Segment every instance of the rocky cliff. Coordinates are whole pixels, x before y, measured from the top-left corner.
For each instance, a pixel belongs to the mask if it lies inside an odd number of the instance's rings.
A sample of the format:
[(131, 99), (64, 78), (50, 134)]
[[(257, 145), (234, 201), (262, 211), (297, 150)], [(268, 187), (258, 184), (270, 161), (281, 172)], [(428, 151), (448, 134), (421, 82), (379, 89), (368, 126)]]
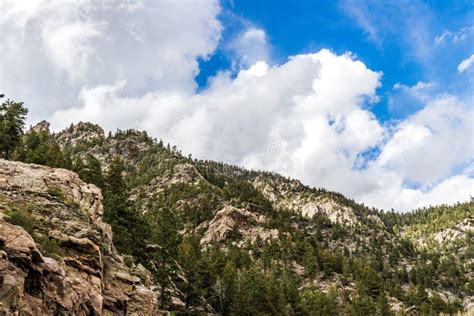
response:
[(71, 314), (78, 315), (154, 315), (157, 299), (156, 294), (152, 291), (150, 274), (141, 266), (125, 265), (123, 260), (117, 253), (112, 242), (112, 232), (110, 226), (102, 221), (103, 208), (101, 191), (93, 185), (84, 183), (75, 173), (62, 169), (54, 169), (37, 165), (0, 160), (0, 314), (43, 315)]

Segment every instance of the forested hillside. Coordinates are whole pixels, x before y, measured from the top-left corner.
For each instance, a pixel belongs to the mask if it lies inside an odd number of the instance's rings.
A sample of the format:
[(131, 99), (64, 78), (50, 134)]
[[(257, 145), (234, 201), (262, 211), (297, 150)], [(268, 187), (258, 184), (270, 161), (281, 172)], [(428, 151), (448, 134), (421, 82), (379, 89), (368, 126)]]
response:
[[(99, 126), (89, 123), (80, 123), (58, 133), (50, 133), (48, 122), (42, 122), (23, 135), (21, 123), (26, 112), (6, 101), (0, 119), (2, 158), (72, 170), (84, 181), (100, 188), (104, 197), (104, 220), (112, 226), (114, 246), (125, 258), (125, 263), (132, 268), (140, 264), (152, 273), (159, 297), (159, 309), (195, 313), (199, 311), (226, 315), (285, 314), (310, 315), (388, 315), (398, 313), (415, 313), (424, 314), (453, 313), (474, 307), (473, 263), (474, 255), (472, 245), (474, 202), (428, 208), (402, 214), (371, 209), (337, 193), (308, 187), (293, 179), (288, 179), (273, 173), (252, 171), (218, 162), (198, 160), (182, 154), (178, 149), (135, 130), (119, 131), (106, 135)], [(17, 120), (10, 122), (9, 110)]]

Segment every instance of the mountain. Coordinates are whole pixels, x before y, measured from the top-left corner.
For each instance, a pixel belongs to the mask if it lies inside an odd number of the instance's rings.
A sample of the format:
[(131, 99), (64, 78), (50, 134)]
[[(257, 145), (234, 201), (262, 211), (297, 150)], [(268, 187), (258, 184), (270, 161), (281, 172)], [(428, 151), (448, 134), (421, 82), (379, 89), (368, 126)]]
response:
[[(186, 313), (322, 315), (403, 314), (436, 314), (474, 311), (473, 257), (472, 241), (474, 214), (474, 201), (418, 210), (403, 214), (369, 208), (334, 192), (307, 187), (298, 181), (274, 173), (252, 171), (218, 162), (199, 160), (184, 156), (176, 148), (151, 138), (144, 132), (129, 130), (106, 134), (99, 126), (89, 123), (79, 123), (52, 135), (47, 122), (41, 122), (24, 135), (11, 158), (22, 162), (1, 161), (1, 225), (22, 235), (27, 245), (16, 251), (7, 239), (10, 234), (4, 228), (0, 272), (4, 280), (0, 291), (0, 307), (11, 312), (22, 310), (33, 313), (31, 305), (47, 314), (50, 310), (83, 312), (148, 315), (166, 310)], [(74, 306), (64, 304), (70, 300), (63, 290), (50, 290), (69, 287), (76, 282), (83, 291), (89, 291), (83, 300), (75, 300)], [(19, 276), (14, 286), (5, 285), (6, 275), (14, 269)], [(49, 262), (62, 271), (53, 281)]]

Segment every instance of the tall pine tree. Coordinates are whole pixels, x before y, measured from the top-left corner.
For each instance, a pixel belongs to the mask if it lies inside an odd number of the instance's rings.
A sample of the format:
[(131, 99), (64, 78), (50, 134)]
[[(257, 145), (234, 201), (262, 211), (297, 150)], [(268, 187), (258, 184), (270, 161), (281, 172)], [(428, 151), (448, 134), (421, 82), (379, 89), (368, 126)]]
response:
[(10, 157), (15, 148), (20, 144), (23, 133), (24, 123), (28, 110), (24, 107), (22, 102), (17, 102), (6, 100), (0, 107), (0, 157), (7, 159), (10, 159)]

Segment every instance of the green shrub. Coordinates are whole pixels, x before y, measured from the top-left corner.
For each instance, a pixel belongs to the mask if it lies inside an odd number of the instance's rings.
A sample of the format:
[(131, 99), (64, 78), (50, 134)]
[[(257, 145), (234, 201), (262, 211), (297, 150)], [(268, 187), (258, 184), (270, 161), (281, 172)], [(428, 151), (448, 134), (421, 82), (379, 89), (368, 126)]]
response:
[(133, 256), (129, 255), (126, 255), (123, 257), (125, 265), (130, 268), (132, 268), (134, 264)]
[(105, 244), (107, 243), (102, 243), (100, 249), (101, 247), (101, 252), (103, 256), (111, 254), (111, 251), (109, 245)]
[(51, 196), (56, 198), (60, 200), (62, 200), (64, 199), (64, 195), (62, 191), (59, 188), (55, 187), (50, 187), (52, 188), (48, 188), (47, 193)]
[(45, 236), (42, 236), (40, 237), (35, 238), (35, 241), (39, 244), (41, 252), (46, 256), (51, 257), (57, 260), (61, 257), (58, 255), (60, 247), (57, 241), (53, 239), (49, 238)]
[(19, 210), (14, 208), (7, 211), (6, 212), (7, 218), (6, 216), (6, 221), (10, 223), (11, 224), (20, 226), (26, 230), (30, 235), (32, 235), (35, 224), (34, 220), (32, 216), (29, 212), (23, 210)]
[(39, 235), (34, 232), (35, 221), (31, 213), (27, 211), (14, 208), (9, 210), (4, 213), (8, 216), (4, 219), (11, 224), (19, 226), (25, 229), (39, 246), (40, 249), (43, 254), (58, 260), (59, 256), (58, 257), (59, 247), (57, 241), (44, 236)]

